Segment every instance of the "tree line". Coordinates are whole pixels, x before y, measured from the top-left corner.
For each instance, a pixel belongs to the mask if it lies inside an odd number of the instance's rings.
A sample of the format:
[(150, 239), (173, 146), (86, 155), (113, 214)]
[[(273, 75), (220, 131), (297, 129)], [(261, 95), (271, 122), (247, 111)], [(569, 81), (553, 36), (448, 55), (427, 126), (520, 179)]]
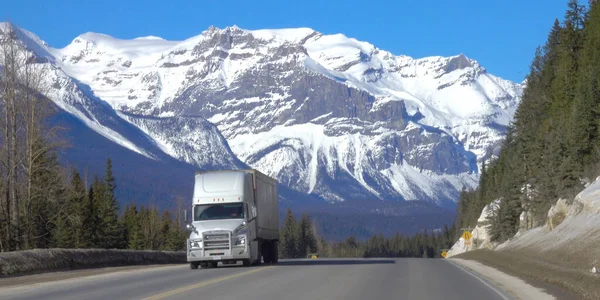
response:
[(455, 241), (455, 230), (446, 226), (442, 231), (431, 232), (427, 230), (411, 236), (406, 236), (397, 234), (389, 238), (379, 235), (374, 236), (363, 242), (351, 237), (342, 242), (330, 243), (323, 242), (324, 248), (322, 252), (324, 256), (333, 257), (408, 257), (431, 258), (440, 258), (443, 250), (451, 248)]
[(328, 242), (321, 237), (316, 230), (316, 226), (311, 220), (309, 216), (304, 213), (298, 222), (289, 208), (280, 232), (279, 252), (280, 258), (303, 258), (310, 254), (317, 254), (323, 257), (358, 258), (375, 257), (410, 257), (437, 258), (441, 257), (442, 250), (451, 248), (456, 240), (458, 231), (454, 226), (450, 227), (446, 225), (442, 230), (434, 232), (423, 231), (412, 236), (406, 236), (398, 234), (390, 238), (379, 235), (373, 236), (365, 241), (361, 241), (352, 236), (341, 242)]
[(461, 227), (474, 226), (484, 206), (496, 199), (500, 199), (499, 207), (489, 219), (492, 240), (501, 242), (513, 236), (521, 227), (528, 229), (545, 224), (549, 208), (560, 198), (571, 199), (584, 188), (584, 184), (600, 174), (600, 7), (596, 1), (590, 1), (587, 7), (572, 0), (568, 2), (563, 22), (555, 20), (545, 44), (537, 48), (526, 79), (526, 85), (521, 102), (509, 127), (498, 158), (484, 163), (478, 188), (470, 191), (463, 190), (458, 205), (458, 216), (456, 224)]
[[(88, 189), (77, 170), (72, 171), (71, 181), (68, 187), (64, 204), (61, 211), (57, 213), (54, 230), (52, 232), (52, 246), (60, 248), (94, 248), (144, 250), (164, 250), (175, 251), (186, 250), (185, 241), (188, 233), (183, 228), (183, 224), (179, 212), (173, 216), (168, 210), (161, 211), (155, 206), (139, 207), (134, 203), (128, 204), (121, 214), (119, 207), (119, 202), (115, 197), (116, 181), (112, 173), (112, 163), (109, 157), (106, 164), (106, 174), (101, 178), (95, 175)], [(179, 202), (181, 207), (181, 198)]]

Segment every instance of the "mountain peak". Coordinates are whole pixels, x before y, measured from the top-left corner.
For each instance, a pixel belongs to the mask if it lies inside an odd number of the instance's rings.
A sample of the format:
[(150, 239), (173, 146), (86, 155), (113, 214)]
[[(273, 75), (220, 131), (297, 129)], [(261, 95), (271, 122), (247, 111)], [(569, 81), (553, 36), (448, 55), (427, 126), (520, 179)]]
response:
[(52, 53), (52, 50), (47, 43), (42, 40), (35, 34), (29, 31), (19, 27), (12, 23), (8, 22), (0, 22), (0, 35), (5, 35), (7, 32), (12, 30), (16, 36), (17, 39), (21, 45), (34, 53), (38, 58), (42, 58), (47, 59), (53, 61), (54, 57)]
[(93, 44), (99, 44), (106, 41), (110, 41), (117, 40), (117, 39), (113, 37), (106, 34), (91, 32), (88, 32), (81, 34), (74, 39), (73, 38), (72, 44), (76, 44), (89, 42)]
[(10, 28), (11, 24), (12, 23), (6, 22), (0, 22), (0, 31), (4, 32), (5, 31)]
[(448, 62), (445, 67), (444, 70), (448, 73), (456, 70), (468, 68), (473, 68), (478, 66), (478, 63), (474, 60), (467, 57), (462, 53), (458, 55), (450, 58), (449, 58)]
[(289, 28), (265, 29), (261, 29), (251, 30), (242, 28), (236, 25), (228, 26), (222, 29), (211, 25), (203, 34), (210, 35), (217, 33), (224, 34), (250, 34), (255, 38), (270, 41), (275, 40), (285, 42), (300, 43), (305, 40), (306, 37), (313, 35), (320, 34), (312, 29), (307, 27)]

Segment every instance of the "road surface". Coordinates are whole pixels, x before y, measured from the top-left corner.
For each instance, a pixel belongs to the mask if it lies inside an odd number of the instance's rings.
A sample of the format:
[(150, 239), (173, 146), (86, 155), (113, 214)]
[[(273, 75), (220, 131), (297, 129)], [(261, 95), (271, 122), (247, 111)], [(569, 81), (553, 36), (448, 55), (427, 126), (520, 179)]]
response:
[(56, 281), (0, 288), (0, 299), (111, 299), (211, 299), (277, 300), (324, 299), (439, 299), (450, 300), (483, 299), (492, 300), (507, 299), (488, 284), (444, 259), (429, 259), (405, 258), (403, 259), (338, 259), (282, 260), (276, 265), (265, 265), (249, 267), (237, 266), (229, 266), (212, 269), (191, 270), (188, 265), (180, 265), (124, 271)]

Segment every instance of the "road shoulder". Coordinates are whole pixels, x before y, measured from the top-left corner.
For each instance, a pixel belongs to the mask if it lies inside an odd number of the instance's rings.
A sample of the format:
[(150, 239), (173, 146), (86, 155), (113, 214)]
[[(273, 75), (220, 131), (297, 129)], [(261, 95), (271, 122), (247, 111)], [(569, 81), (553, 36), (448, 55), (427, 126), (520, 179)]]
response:
[(556, 263), (552, 263), (541, 259), (544, 255), (540, 253), (521, 251), (508, 251), (474, 250), (452, 257), (452, 259), (460, 258), (465, 260), (476, 261), (483, 264), (501, 271), (512, 276), (517, 277), (527, 282), (531, 285), (544, 289), (558, 299), (600, 299), (600, 277), (592, 274), (588, 272)]
[(92, 276), (107, 275), (114, 273), (135, 272), (150, 269), (170, 268), (175, 267), (181, 267), (182, 264), (162, 264), (158, 265), (145, 265), (131, 266), (111, 267), (76, 270), (69, 271), (51, 272), (31, 275), (13, 276), (0, 278), (0, 289), (17, 287), (27, 285), (51, 282), (67, 280), (75, 278), (83, 278)]
[(491, 283), (494, 286), (489, 288), (494, 289), (501, 294), (507, 299), (527, 299), (548, 300), (552, 300), (557, 298), (542, 289), (529, 284), (523, 280), (505, 273), (476, 261), (457, 258), (447, 260), (471, 275), (483, 280), (485, 284)]

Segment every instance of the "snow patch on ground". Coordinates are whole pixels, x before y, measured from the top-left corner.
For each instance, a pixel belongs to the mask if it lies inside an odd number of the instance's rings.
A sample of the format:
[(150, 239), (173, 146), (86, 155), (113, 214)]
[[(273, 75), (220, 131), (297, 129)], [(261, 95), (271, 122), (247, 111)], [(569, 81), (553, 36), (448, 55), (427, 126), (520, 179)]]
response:
[(447, 257), (451, 257), (465, 252), (480, 249), (492, 249), (495, 245), (491, 241), (489, 230), (489, 223), (488, 219), (498, 208), (500, 203), (500, 199), (496, 199), (495, 201), (485, 206), (479, 218), (478, 218), (476, 227), (471, 231), (472, 237), (468, 244), (462, 236), (461, 236), (458, 241), (454, 244), (448, 252)]
[[(575, 249), (580, 249), (583, 256), (590, 255), (597, 255), (598, 242), (600, 239), (600, 176), (596, 180), (576, 196), (572, 204), (565, 209), (558, 211), (552, 208), (549, 214), (549, 220), (562, 220), (558, 225), (556, 221), (551, 228), (548, 223), (542, 227), (538, 227), (527, 231), (521, 232), (514, 238), (498, 246), (497, 250), (510, 249), (530, 248), (540, 251), (548, 251), (561, 250), (566, 248)], [(599, 256), (596, 259), (600, 260)]]
[[(600, 241), (600, 176), (582, 191), (571, 201), (560, 199), (549, 211), (546, 225), (526, 230), (521, 230), (512, 238), (499, 245), (495, 245), (489, 242), (489, 236), (485, 230), (479, 232), (486, 238), (480, 246), (466, 245), (462, 237), (455, 243), (448, 253), (448, 257), (483, 247), (498, 251), (503, 250), (528, 253), (534, 253), (541, 260), (564, 267), (586, 272), (600, 264), (600, 258), (598, 254), (598, 241)], [(478, 222), (479, 222), (492, 211), (487, 205)], [(477, 237), (474, 229), (473, 236)], [(495, 207), (497, 202), (492, 203)]]

